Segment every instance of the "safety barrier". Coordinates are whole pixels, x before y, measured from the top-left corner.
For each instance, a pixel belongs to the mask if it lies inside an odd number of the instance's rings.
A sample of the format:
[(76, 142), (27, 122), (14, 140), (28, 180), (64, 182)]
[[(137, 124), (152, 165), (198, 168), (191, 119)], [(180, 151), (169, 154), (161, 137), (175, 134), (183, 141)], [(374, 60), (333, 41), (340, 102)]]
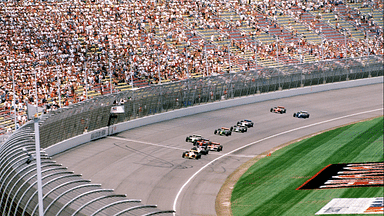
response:
[(342, 82), (320, 85), (300, 88), (278, 91), (265, 94), (260, 94), (236, 98), (229, 100), (225, 100), (203, 104), (199, 106), (192, 106), (184, 108), (156, 114), (134, 119), (124, 122), (118, 123), (89, 132), (77, 136), (55, 144), (46, 148), (45, 151), (48, 155), (52, 156), (59, 153), (79, 145), (92, 141), (92, 140), (101, 138), (117, 133), (142, 126), (185, 116), (221, 109), (253, 103), (269, 100), (271, 100), (299, 95), (308, 94), (344, 88), (347, 88), (374, 84), (383, 83), (383, 76), (379, 77), (348, 81), (350, 82)]
[[(196, 78), (170, 83), (146, 87), (99, 97), (72, 105), (47, 114), (42, 116), (40, 132), (41, 147), (45, 149), (60, 142), (83, 134), (85, 130), (89, 132), (120, 123), (157, 114), (194, 106), (247, 96), (298, 88), (323, 84), (374, 77), (383, 76), (383, 61), (382, 56), (371, 56), (363, 58), (327, 61), (289, 66), (278, 68), (263, 68), (257, 71), (240, 72), (215, 76)], [(118, 105), (124, 106), (124, 114), (110, 115), (111, 107)]]

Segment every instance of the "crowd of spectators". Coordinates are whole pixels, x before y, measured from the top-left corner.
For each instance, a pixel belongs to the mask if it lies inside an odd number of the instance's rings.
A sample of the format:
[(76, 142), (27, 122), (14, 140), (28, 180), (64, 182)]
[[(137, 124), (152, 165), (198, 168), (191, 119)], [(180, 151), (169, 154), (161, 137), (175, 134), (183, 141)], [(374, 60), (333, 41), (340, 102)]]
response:
[[(264, 1), (239, 0), (235, 1), (211, 0), (137, 0), (85, 0), (9, 1), (3, 0), (0, 4), (0, 95), (0, 103), (3, 110), (9, 110), (14, 106), (21, 112), (26, 110), (27, 102), (53, 109), (86, 99), (85, 88), (89, 91), (96, 89), (101, 94), (109, 91), (120, 83), (132, 84), (135, 79), (142, 79), (149, 83), (187, 79), (193, 74), (209, 75), (225, 73), (228, 65), (236, 63), (241, 70), (250, 70), (252, 65), (239, 63), (242, 57), (232, 53), (228, 59), (228, 47), (214, 44), (218, 41), (231, 40), (231, 46), (243, 52), (252, 52), (260, 58), (269, 58), (275, 60), (277, 53), (296, 59), (303, 52), (321, 59), (341, 58), (339, 54), (344, 51), (339, 42), (326, 40), (321, 44), (309, 43), (294, 31), (290, 31), (297, 41), (286, 42), (282, 39), (272, 43), (254, 43), (252, 35), (257, 35), (263, 32), (268, 33), (268, 27), (261, 26), (255, 14), (262, 14), (272, 27), (277, 25), (276, 16), (284, 14), (295, 18), (300, 23), (300, 11), (332, 10), (344, 1), (321, 0), (309, 1), (286, 0)], [(373, 24), (372, 29), (377, 29), (377, 36), (368, 38), (368, 42), (360, 40), (348, 40), (348, 56), (353, 57), (361, 56), (365, 52), (372, 54), (383, 54), (383, 38), (382, 27)], [(241, 39), (230, 40), (230, 32), (236, 30), (243, 26), (249, 26), (255, 31), (250, 35), (241, 32)], [(198, 31), (203, 29), (217, 30), (217, 34), (205, 41), (199, 36)], [(225, 20), (220, 18), (224, 11), (235, 12), (241, 18)], [(382, 9), (382, 1), (370, 0), (368, 5), (376, 10)], [(23, 124), (27, 120), (25, 115), (19, 115), (19, 123)], [(281, 25), (282, 31), (288, 27)], [(59, 102), (59, 91), (62, 101)], [(13, 78), (16, 84), (12, 84)]]

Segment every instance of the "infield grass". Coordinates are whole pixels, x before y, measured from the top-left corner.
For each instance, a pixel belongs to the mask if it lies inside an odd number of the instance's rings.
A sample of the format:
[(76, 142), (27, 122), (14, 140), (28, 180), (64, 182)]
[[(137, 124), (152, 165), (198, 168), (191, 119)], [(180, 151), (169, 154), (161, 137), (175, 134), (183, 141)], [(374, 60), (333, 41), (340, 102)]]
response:
[(326, 166), (330, 164), (370, 162), (383, 162), (383, 116), (372, 120), (354, 124), (328, 131), (323, 133), (290, 145), (275, 152), (270, 156), (261, 159), (248, 169), (236, 184), (233, 190), (231, 198), (231, 208), (234, 216), (241, 216), (290, 215), (294, 216), (309, 215), (313, 215), (334, 198), (359, 198), (382, 197), (384, 193), (384, 187), (369, 187), (334, 189), (310, 190), (295, 190)]

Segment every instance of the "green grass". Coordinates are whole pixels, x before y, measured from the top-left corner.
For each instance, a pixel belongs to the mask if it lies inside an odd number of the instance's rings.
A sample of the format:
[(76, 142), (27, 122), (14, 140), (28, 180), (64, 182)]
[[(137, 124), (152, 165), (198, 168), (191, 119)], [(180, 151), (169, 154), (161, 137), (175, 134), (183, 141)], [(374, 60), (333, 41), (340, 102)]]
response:
[(335, 189), (313, 190), (295, 190), (323, 168), (329, 164), (368, 162), (383, 162), (383, 118), (381, 117), (372, 120), (350, 125), (326, 132), (290, 145), (273, 153), (272, 156), (263, 158), (248, 169), (236, 184), (232, 193), (231, 202), (232, 213), (236, 216), (277, 215), (290, 215), (294, 216), (303, 215), (313, 215), (334, 198), (359, 198), (382, 197), (384, 193), (384, 187), (370, 187)]

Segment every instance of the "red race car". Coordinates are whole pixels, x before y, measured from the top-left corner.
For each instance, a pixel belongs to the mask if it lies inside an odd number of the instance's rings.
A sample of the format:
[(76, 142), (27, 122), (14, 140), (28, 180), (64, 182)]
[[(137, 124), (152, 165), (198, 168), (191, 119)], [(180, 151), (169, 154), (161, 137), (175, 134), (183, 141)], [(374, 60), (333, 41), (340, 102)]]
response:
[(286, 110), (284, 106), (276, 106), (278, 107), (274, 107), (270, 109), (270, 112), (279, 113), (281, 114), (286, 113)]
[(210, 141), (210, 140), (205, 139), (197, 141), (193, 145), (200, 146), (207, 149), (207, 150), (220, 152), (221, 150), (222, 152), (223, 146), (219, 144), (221, 143), (219, 143)]

